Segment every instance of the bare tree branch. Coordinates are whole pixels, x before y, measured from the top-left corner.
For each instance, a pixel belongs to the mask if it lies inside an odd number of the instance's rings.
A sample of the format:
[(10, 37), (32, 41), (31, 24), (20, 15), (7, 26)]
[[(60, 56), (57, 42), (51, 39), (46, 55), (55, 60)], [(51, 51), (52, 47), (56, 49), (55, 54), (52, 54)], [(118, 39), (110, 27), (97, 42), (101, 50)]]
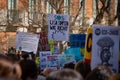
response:
[(60, 0), (59, 2), (59, 6), (56, 12), (57, 13), (61, 13), (62, 6), (64, 2), (64, 0)]
[(50, 1), (52, 0), (47, 0), (47, 1), (52, 7), (53, 8), (56, 10), (57, 10), (57, 8), (54, 3), (55, 2)]
[(98, 2), (98, 0), (94, 0), (96, 1), (96, 13), (99, 14)]
[(79, 13), (83, 7), (84, 6), (83, 3), (84, 0), (82, 0), (81, 3), (81, 5), (79, 9), (76, 14), (75, 18), (74, 19), (71, 23), (70, 26), (76, 25), (75, 24), (76, 20), (79, 15)]
[(96, 5), (97, 3), (96, 7), (97, 6), (96, 8), (98, 9), (97, 12), (97, 15), (95, 20), (94, 23), (95, 24), (101, 23), (102, 18), (103, 19), (105, 11), (108, 15), (109, 13), (110, 4), (111, 0), (100, 0), (102, 4), (102, 8), (100, 9), (100, 13), (98, 10), (99, 10), (98, 7), (98, 0), (96, 0)]
[(118, 0), (117, 8), (117, 12), (118, 22), (118, 26), (120, 26), (120, 0)]

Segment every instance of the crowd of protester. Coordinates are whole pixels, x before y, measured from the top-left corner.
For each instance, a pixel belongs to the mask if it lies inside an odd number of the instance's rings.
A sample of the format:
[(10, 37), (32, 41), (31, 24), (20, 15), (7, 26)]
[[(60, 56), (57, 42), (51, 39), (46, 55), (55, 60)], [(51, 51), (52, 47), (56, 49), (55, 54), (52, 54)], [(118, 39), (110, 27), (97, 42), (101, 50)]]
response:
[[(95, 68), (96, 69), (91, 70), (90, 64), (89, 63), (85, 63), (82, 59), (82, 61), (78, 61), (76, 64), (70, 63), (69, 63), (65, 65), (64, 66), (61, 70), (54, 70), (48, 67), (46, 67), (42, 72), (40, 69), (37, 65), (35, 61), (36, 57), (37, 56), (31, 53), (23, 52), (21, 53), (23, 54), (0, 54), (0, 80), (120, 80), (120, 71), (119, 73), (115, 73), (107, 66), (100, 65)], [(28, 54), (32, 54), (31, 59), (30, 56)]]

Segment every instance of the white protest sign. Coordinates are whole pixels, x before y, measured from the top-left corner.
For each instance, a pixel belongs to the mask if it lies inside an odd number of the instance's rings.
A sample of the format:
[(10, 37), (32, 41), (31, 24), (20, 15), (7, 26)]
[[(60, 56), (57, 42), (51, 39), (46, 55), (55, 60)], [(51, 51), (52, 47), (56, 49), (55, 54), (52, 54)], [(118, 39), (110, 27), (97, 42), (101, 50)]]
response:
[(48, 39), (51, 40), (65, 41), (68, 41), (69, 25), (69, 16), (68, 15), (60, 14), (49, 14), (48, 19)]
[(118, 72), (118, 61), (119, 45), (119, 32), (120, 28), (118, 27), (105, 26), (97, 25), (93, 25), (93, 32), (92, 47), (92, 55), (91, 64), (91, 68), (93, 69), (99, 65), (105, 65), (110, 67), (114, 72)]
[(47, 64), (47, 56), (53, 55), (52, 54), (52, 52), (50, 51), (42, 51), (39, 53), (40, 57), (40, 69), (43, 70), (46, 68)]
[(19, 50), (29, 52), (34, 52), (34, 54), (36, 54), (38, 46), (39, 36), (37, 34), (33, 34), (22, 32), (17, 32), (16, 35), (16, 49)]

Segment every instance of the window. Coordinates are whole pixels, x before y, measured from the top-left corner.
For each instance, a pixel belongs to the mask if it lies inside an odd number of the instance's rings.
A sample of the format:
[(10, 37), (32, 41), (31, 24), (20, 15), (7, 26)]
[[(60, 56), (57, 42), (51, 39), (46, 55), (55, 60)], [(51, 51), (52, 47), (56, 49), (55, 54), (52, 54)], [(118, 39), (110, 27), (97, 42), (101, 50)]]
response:
[(17, 9), (17, 0), (8, 0), (8, 9), (13, 9), (11, 10), (16, 9)]
[(69, 9), (70, 5), (69, 7), (70, 0), (64, 0), (64, 14), (68, 14), (69, 13)]
[(10, 23), (13, 22), (15, 22), (13, 21), (18, 19), (14, 19), (18, 17), (17, 15), (19, 15), (15, 12), (19, 12), (17, 10), (17, 0), (8, 0), (8, 18)]
[(50, 4), (49, 3), (48, 1), (47, 3), (47, 13), (51, 13), (52, 12), (52, 8)]
[(93, 0), (93, 18), (97, 17), (96, 16), (96, 2), (97, 1)]
[[(38, 8), (37, 8), (37, 0), (29, 0), (29, 19), (30, 21), (34, 19), (34, 15), (36, 15), (36, 13)], [(30, 23), (31, 23), (31, 22)]]

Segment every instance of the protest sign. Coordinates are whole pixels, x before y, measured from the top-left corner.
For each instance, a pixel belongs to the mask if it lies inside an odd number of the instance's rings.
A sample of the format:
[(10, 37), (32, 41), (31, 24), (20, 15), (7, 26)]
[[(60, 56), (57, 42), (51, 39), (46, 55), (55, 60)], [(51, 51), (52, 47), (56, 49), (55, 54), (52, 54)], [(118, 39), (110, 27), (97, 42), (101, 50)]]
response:
[(76, 62), (80, 61), (78, 60), (83, 60), (84, 57), (83, 54), (81, 54), (80, 48), (70, 48), (68, 49), (67, 49), (63, 52), (66, 54), (73, 54), (75, 57)]
[(32, 53), (36, 54), (38, 46), (39, 36), (37, 34), (33, 34), (22, 32), (17, 32), (16, 35), (16, 49), (19, 50), (29, 52), (34, 52)]
[(85, 42), (86, 34), (70, 34), (70, 48), (79, 48), (77, 47), (81, 48), (85, 48)]
[(74, 54), (65, 54), (66, 58), (65, 64), (70, 63), (76, 63), (75, 56)]
[(58, 55), (49, 55), (51, 56), (47, 56), (47, 67), (49, 67), (55, 70), (61, 69), (60, 68), (58, 60), (59, 61), (58, 59)]
[(59, 54), (58, 58), (59, 60), (59, 64), (60, 68), (64, 68), (63, 67), (66, 62), (66, 55), (64, 54)]
[(90, 63), (91, 61), (92, 48), (92, 27), (90, 27), (92, 26), (88, 27), (86, 37), (85, 50), (84, 58), (85, 62)]
[(46, 32), (40, 32), (40, 36), (38, 48), (39, 51), (49, 51), (50, 50), (50, 46), (48, 42), (48, 38)]
[(105, 26), (97, 25), (93, 25), (93, 33), (92, 44), (93, 42), (92, 47), (92, 56), (91, 63), (91, 67), (93, 70), (96, 66), (101, 65), (105, 65), (110, 67), (114, 72), (118, 72), (118, 61), (119, 45), (119, 32), (120, 28), (118, 27)]
[(51, 51), (40, 51), (39, 56), (40, 54), (40, 70), (44, 70), (47, 66), (47, 56), (52, 55)]
[(60, 14), (49, 14), (48, 19), (48, 39), (51, 40), (64, 41), (68, 41), (69, 26), (69, 16), (68, 15)]
[(52, 54), (57, 54), (55, 55), (60, 54), (60, 49), (58, 45), (54, 45), (54, 53)]

